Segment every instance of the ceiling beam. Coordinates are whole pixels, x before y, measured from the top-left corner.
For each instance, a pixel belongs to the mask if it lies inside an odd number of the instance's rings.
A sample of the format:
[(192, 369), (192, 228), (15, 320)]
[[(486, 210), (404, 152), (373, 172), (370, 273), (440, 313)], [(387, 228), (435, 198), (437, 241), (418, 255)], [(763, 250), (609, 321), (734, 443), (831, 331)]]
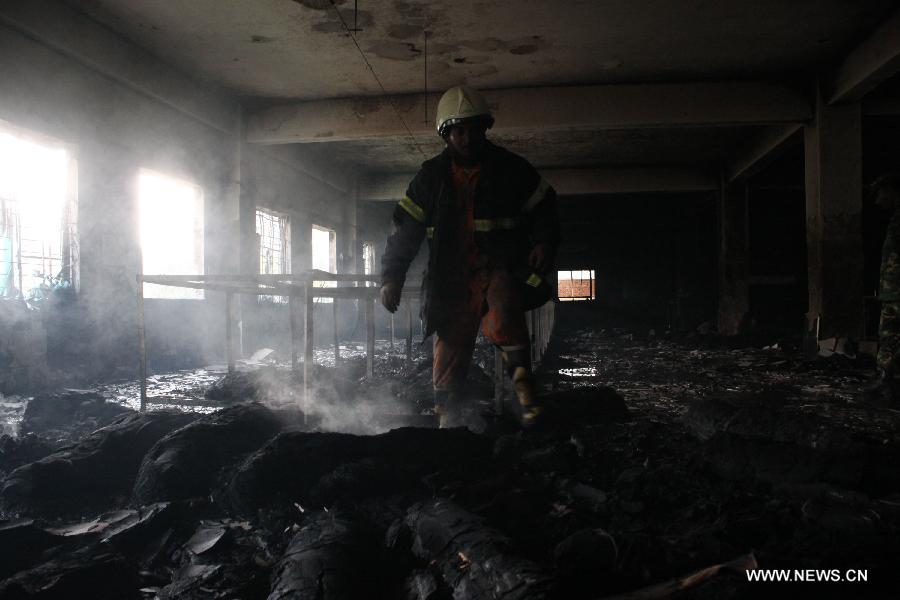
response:
[(873, 33), (850, 52), (836, 70), (831, 79), (831, 92), (828, 98), (828, 104), (856, 102), (883, 82), (900, 71), (900, 10), (877, 27)]
[(799, 138), (799, 134), (803, 126), (799, 124), (786, 124), (788, 125), (773, 126), (766, 128), (751, 144), (745, 153), (738, 156), (725, 167), (725, 177), (728, 182), (732, 182), (748, 178), (757, 173), (774, 160), (790, 145)]
[(387, 174), (373, 174), (360, 180), (360, 185), (358, 189), (358, 197), (363, 200), (392, 201), (397, 201), (405, 195), (408, 186), (416, 173), (389, 173)]
[(718, 189), (719, 183), (713, 174), (699, 169), (674, 167), (620, 167), (616, 168), (570, 169), (555, 169), (541, 170), (542, 176), (562, 195), (623, 194), (630, 193), (711, 191)]
[[(719, 181), (713, 174), (697, 169), (673, 167), (621, 167), (617, 168), (541, 169), (541, 174), (562, 196), (664, 192), (685, 192), (714, 191), (719, 189)], [(414, 173), (376, 175), (364, 180), (360, 188), (360, 198), (366, 200), (395, 201), (403, 197)]]
[[(495, 130), (503, 132), (542, 130), (599, 130), (716, 125), (749, 125), (804, 122), (812, 118), (810, 101), (792, 87), (771, 83), (728, 82), (716, 83), (616, 85), (528, 88), (484, 91), (496, 119)], [(307, 101), (269, 108), (250, 114), (247, 120), (246, 141), (258, 143), (297, 143), (370, 139), (408, 135), (433, 136), (435, 107), (440, 94), (412, 95)]]

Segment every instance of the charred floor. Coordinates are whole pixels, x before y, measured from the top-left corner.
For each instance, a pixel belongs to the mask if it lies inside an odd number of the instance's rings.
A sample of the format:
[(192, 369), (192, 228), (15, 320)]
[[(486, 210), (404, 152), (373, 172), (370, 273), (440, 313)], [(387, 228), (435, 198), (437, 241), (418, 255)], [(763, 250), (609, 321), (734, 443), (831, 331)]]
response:
[[(4, 437), (1, 459), (6, 478), (0, 496), (5, 512), (18, 515), (0, 529), (5, 553), (2, 593), (7, 597), (184, 598), (322, 597), (417, 598), (667, 598), (759, 597), (760, 589), (779, 595), (778, 584), (748, 583), (745, 570), (758, 568), (864, 573), (879, 584), (868, 586), (862, 596), (887, 597), (896, 584), (900, 481), (895, 470), (900, 412), (860, 403), (862, 385), (872, 370), (868, 360), (836, 355), (809, 362), (777, 341), (767, 346), (710, 335), (674, 339), (626, 330), (595, 331), (562, 326), (538, 372), (549, 415), (540, 430), (523, 434), (512, 417), (481, 419), (477, 429), (436, 430), (430, 414), (430, 364), (424, 356), (412, 363), (388, 349), (379, 359), (379, 382), (367, 380), (362, 359), (347, 358), (343, 368), (321, 367), (317, 373), (320, 401), (305, 420), (285, 390), (300, 390), (290, 371), (270, 364), (205, 384), (194, 371), (167, 377), (168, 393), (206, 399), (209, 415), (162, 408), (141, 413), (111, 401), (105, 388), (38, 396), (27, 405), (17, 438)], [(491, 397), (490, 376), (473, 377), (474, 396)], [(846, 597), (851, 583), (817, 591), (823, 597)], [(353, 421), (364, 404), (379, 416)], [(338, 422), (357, 434), (333, 432)]]
[[(677, 3), (628, 0), (258, 0), (254, 2), (127, 0), (4, 0), (0, 2), (0, 599), (639, 600), (754, 598), (896, 598), (900, 590), (900, 14), (893, 0), (686, 0)], [(471, 365), (462, 369), (478, 324)]]

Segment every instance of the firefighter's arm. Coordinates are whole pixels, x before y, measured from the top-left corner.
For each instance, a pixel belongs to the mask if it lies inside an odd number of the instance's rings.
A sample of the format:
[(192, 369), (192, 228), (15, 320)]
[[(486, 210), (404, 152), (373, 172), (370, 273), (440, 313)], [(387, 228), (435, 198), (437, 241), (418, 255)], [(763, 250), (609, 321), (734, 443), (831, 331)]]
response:
[(533, 246), (529, 256), (528, 264), (531, 268), (538, 273), (546, 273), (550, 268), (554, 262), (555, 254), (554, 249), (548, 244), (542, 243)]
[(418, 176), (410, 186), (405, 197), (398, 202), (392, 217), (392, 231), (387, 240), (386, 248), (382, 258), (382, 302), (389, 311), (396, 310), (409, 265), (415, 257), (425, 236), (425, 210), (422, 204), (413, 199), (416, 195)]
[(538, 174), (532, 170), (533, 175), (530, 179), (533, 183), (527, 187), (526, 192), (530, 192), (526, 201), (523, 206), (523, 216), (533, 245), (529, 260), (530, 266), (539, 272), (545, 272), (552, 266), (560, 239), (560, 226), (556, 208), (557, 198), (555, 189)]

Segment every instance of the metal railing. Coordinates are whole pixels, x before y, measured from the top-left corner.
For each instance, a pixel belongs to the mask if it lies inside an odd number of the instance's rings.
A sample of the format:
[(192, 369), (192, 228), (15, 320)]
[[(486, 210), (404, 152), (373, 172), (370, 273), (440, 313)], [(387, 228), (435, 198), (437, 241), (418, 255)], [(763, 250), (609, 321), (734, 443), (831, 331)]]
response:
[[(302, 308), (303, 354), (303, 382), (301, 410), (305, 408), (311, 384), (314, 346), (314, 307), (316, 298), (333, 298), (333, 334), (336, 363), (340, 358), (340, 350), (337, 313), (337, 299), (365, 301), (366, 334), (366, 373), (369, 378), (374, 376), (375, 328), (375, 304), (380, 295), (380, 288), (358, 285), (381, 280), (377, 275), (335, 274), (317, 270), (312, 270), (299, 275), (137, 275), (138, 291), (138, 321), (140, 368), (140, 410), (145, 411), (147, 402), (147, 379), (146, 322), (144, 306), (144, 283), (223, 292), (225, 296), (226, 315), (225, 320), (227, 369), (229, 373), (235, 372), (235, 324), (237, 319), (234, 300), (234, 294), (288, 296), (291, 348), (291, 368), (296, 371), (300, 363), (300, 312)], [(407, 323), (406, 349), (407, 359), (412, 360), (412, 300), (419, 295), (419, 286), (412, 281), (404, 292), (404, 310)], [(315, 283), (326, 281), (353, 283), (352, 287), (318, 287)], [(391, 315), (391, 340), (393, 345), (393, 315)]]
[[(380, 296), (380, 287), (366, 287), (365, 282), (378, 282), (381, 278), (375, 275), (335, 274), (318, 270), (312, 270), (299, 275), (137, 275), (138, 291), (138, 321), (140, 368), (140, 411), (147, 410), (147, 381), (146, 322), (144, 306), (144, 283), (223, 292), (225, 296), (225, 327), (227, 368), (229, 373), (235, 372), (235, 323), (237, 319), (234, 300), (234, 294), (288, 296), (291, 348), (291, 369), (297, 371), (299, 363), (300, 313), (302, 306), (303, 356), (303, 367), (301, 407), (304, 413), (312, 380), (312, 368), (314, 361), (314, 316), (315, 298), (333, 298), (333, 339), (336, 365), (340, 358), (337, 310), (337, 299), (364, 301), (365, 305), (366, 337), (366, 375), (371, 379), (374, 375), (375, 331), (375, 306)], [(550, 302), (525, 315), (531, 338), (532, 362), (538, 364), (547, 348), (555, 323), (555, 302)], [(408, 281), (404, 288), (402, 305), (406, 323), (406, 356), (411, 362), (413, 328), (412, 301), (420, 298), (420, 283)], [(506, 383), (499, 350), (495, 354), (495, 403), (499, 411)], [(318, 287), (315, 283), (326, 281), (353, 283), (353, 287)], [(392, 348), (394, 341), (394, 314), (390, 315), (390, 339)]]

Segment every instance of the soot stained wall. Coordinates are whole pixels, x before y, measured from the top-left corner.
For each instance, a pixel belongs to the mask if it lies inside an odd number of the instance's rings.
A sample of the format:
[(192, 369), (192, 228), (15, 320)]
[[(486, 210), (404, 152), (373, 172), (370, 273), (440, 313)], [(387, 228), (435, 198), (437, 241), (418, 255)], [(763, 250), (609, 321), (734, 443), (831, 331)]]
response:
[[(247, 226), (253, 232), (252, 206), (262, 206), (291, 211), (297, 222), (313, 222), (308, 210), (320, 213), (322, 224), (334, 227), (347, 245), (346, 193), (306, 176), (287, 151), (240, 149), (237, 127), (232, 133), (187, 115), (153, 95), (143, 93), (5, 25), (0, 25), (0, 118), (14, 126), (62, 141), (77, 162), (77, 234), (80, 286), (74, 299), (27, 318), (27, 332), (37, 331), (34, 352), (27, 353), (33, 363), (10, 365), (0, 360), (0, 392), (20, 391), (57, 383), (69, 384), (137, 374), (137, 282), (141, 259), (138, 235), (136, 177), (142, 167), (190, 181), (204, 189), (205, 273), (236, 273), (252, 261), (244, 256)], [(151, 369), (181, 368), (223, 359), (224, 349), (224, 303), (220, 293), (208, 292), (206, 301), (172, 300), (146, 300), (148, 344)], [(302, 244), (303, 235), (294, 236), (295, 265), (307, 265), (309, 249)], [(246, 180), (246, 190), (238, 193), (237, 178)], [(238, 122), (240, 107), (234, 102), (234, 122)], [(8, 341), (21, 333), (2, 331)], [(155, 76), (166, 76), (161, 64)]]
[[(714, 198), (707, 194), (635, 194), (629, 195), (562, 197), (558, 203), (563, 230), (563, 239), (557, 262), (558, 270), (591, 269), (595, 271), (597, 300), (593, 304), (595, 321), (583, 323), (587, 326), (691, 329), (705, 321), (714, 320), (716, 303), (716, 221)], [(584, 303), (560, 303), (560, 317), (573, 310), (586, 315)]]
[[(80, 285), (76, 303), (65, 307), (66, 315), (48, 331), (48, 347), (59, 362), (50, 367), (77, 372), (85, 378), (133, 374), (137, 363), (136, 276), (140, 269), (140, 251), (137, 232), (136, 175), (142, 167), (191, 181), (203, 188), (205, 212), (205, 254), (208, 273), (235, 267), (236, 254), (229, 250), (228, 237), (238, 212), (224, 208), (235, 139), (116, 82), (51, 49), (12, 30), (0, 26), (0, 69), (4, 74), (4, 84), (0, 88), (0, 118), (15, 125), (65, 142), (77, 163), (78, 178), (77, 209)], [(149, 348), (158, 359), (177, 353), (196, 356), (210, 354), (216, 339), (209, 329), (205, 302), (147, 301)]]
[[(557, 262), (559, 269), (595, 269), (598, 299), (588, 312), (602, 321), (583, 323), (587, 327), (602, 322), (609, 326), (631, 326), (691, 328), (706, 320), (714, 320), (716, 301), (716, 255), (715, 204), (712, 196), (696, 194), (671, 194), (667, 195), (636, 195), (560, 198), (559, 210), (563, 231), (563, 240)], [(390, 218), (395, 202), (365, 202), (360, 205), (360, 241), (374, 241), (380, 259), (390, 227)], [(425, 265), (426, 250), (422, 248), (408, 273), (417, 279)], [(574, 310), (572, 303), (561, 303), (559, 311)], [(585, 304), (580, 302), (579, 312), (584, 312)]]
[[(335, 230), (338, 270), (342, 273), (354, 272), (356, 267), (355, 241), (356, 235), (354, 220), (350, 215), (352, 208), (352, 188), (344, 190), (314, 175), (301, 158), (295, 155), (289, 147), (261, 147), (245, 146), (242, 163), (241, 208), (241, 251), (242, 273), (259, 273), (259, 259), (256, 246), (255, 213), (258, 207), (274, 210), (289, 217), (291, 232), (291, 271), (296, 275), (311, 268), (311, 230), (313, 224)], [(290, 355), (290, 325), (287, 305), (262, 302), (251, 296), (243, 296), (241, 300), (244, 331), (244, 351), (249, 354), (262, 347), (278, 349), (284, 358)], [(333, 316), (331, 305), (319, 304), (316, 308), (315, 320), (317, 340), (321, 344), (332, 339)], [(356, 318), (355, 304), (351, 310), (349, 301), (339, 302), (343, 322)], [(345, 324), (341, 328), (342, 339), (347, 339), (352, 333)]]

